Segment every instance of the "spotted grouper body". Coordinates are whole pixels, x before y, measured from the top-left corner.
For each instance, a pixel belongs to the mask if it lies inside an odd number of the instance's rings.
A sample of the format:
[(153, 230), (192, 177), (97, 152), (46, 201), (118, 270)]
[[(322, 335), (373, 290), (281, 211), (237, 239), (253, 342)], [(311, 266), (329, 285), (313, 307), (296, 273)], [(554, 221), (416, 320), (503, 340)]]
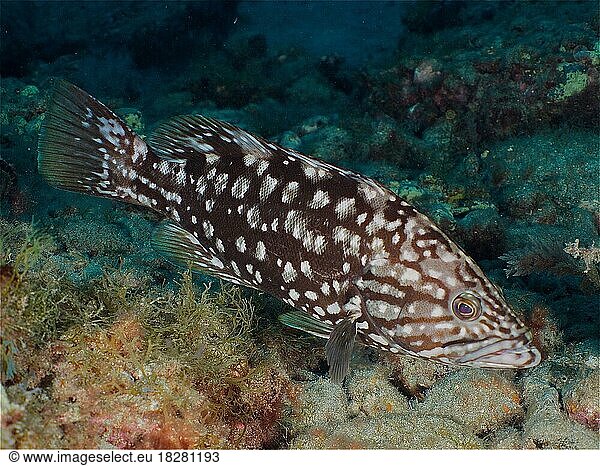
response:
[(446, 363), (484, 367), (530, 367), (540, 362), (540, 354), (531, 344), (529, 331), (507, 305), (500, 292), (466, 254), (422, 214), (375, 181), (264, 140), (230, 124), (199, 116), (178, 117), (160, 126), (146, 144), (105, 106), (71, 84), (59, 83), (40, 138), (39, 168), (44, 178), (57, 187), (145, 206), (163, 214), (167, 219), (159, 225), (152, 241), (156, 249), (169, 259), (235, 283), (265, 291), (300, 311), (286, 314), (280, 319), (289, 325), (328, 339), (326, 349), (332, 380), (340, 382), (346, 375), (355, 336), (367, 345), (396, 353), (405, 353)]

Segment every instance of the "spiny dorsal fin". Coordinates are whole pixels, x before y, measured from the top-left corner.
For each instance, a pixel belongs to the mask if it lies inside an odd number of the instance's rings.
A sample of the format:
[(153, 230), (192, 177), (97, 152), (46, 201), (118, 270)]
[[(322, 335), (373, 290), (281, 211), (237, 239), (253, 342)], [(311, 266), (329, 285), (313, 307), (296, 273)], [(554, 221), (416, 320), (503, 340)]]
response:
[(289, 327), (303, 331), (317, 337), (327, 339), (333, 329), (333, 326), (312, 317), (304, 312), (298, 311), (290, 311), (292, 312), (285, 313), (279, 316), (278, 319), (281, 323)]
[(218, 160), (222, 157), (233, 158), (244, 158), (246, 164), (250, 165), (255, 161), (260, 159), (279, 158), (300, 162), (323, 178), (327, 178), (329, 173), (336, 173), (359, 182), (359, 189), (374, 190), (376, 198), (370, 202), (374, 205), (381, 205), (387, 199), (386, 190), (381, 184), (354, 171), (337, 167), (328, 163), (308, 156), (263, 139), (229, 123), (199, 115), (191, 115), (172, 118), (160, 125), (149, 139), (149, 145), (158, 156), (171, 161), (183, 163), (187, 160), (192, 160), (202, 156), (207, 160)]

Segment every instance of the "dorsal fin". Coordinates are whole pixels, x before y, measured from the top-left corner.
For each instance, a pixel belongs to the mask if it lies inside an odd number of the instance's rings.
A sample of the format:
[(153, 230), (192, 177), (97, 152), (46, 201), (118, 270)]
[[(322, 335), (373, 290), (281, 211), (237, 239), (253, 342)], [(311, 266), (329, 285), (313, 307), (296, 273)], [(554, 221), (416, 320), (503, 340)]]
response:
[(229, 123), (198, 115), (188, 115), (175, 117), (161, 124), (153, 133), (149, 140), (149, 144), (158, 155), (167, 159), (187, 159), (197, 157), (201, 155), (226, 155), (230, 157), (242, 157), (250, 153), (258, 156), (269, 157), (272, 153), (273, 145), (259, 137), (253, 135), (244, 130)]
[(273, 157), (284, 157), (291, 161), (296, 161), (300, 162), (322, 176), (327, 177), (326, 172), (334, 172), (359, 182), (359, 189), (375, 190), (365, 194), (370, 199), (372, 204), (384, 202), (387, 198), (386, 189), (379, 183), (361, 174), (348, 169), (344, 169), (281, 146), (254, 135), (232, 124), (200, 115), (188, 115), (175, 117), (162, 123), (153, 133), (149, 139), (149, 145), (158, 156), (171, 161), (183, 163), (187, 160), (203, 156), (207, 158), (232, 157), (246, 158), (244, 163), (248, 166), (260, 159), (267, 159)]

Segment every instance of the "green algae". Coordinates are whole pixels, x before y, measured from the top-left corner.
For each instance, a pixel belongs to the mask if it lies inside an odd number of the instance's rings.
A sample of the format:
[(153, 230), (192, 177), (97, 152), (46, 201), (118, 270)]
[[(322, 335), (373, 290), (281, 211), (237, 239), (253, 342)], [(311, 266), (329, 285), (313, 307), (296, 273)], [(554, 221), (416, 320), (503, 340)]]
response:
[(8, 384), (8, 399), (15, 402), (18, 412), (2, 430), (21, 448), (38, 448), (45, 445), (75, 448), (98, 448), (108, 446), (126, 448), (261, 447), (282, 436), (278, 423), (291, 386), (273, 353), (258, 355), (253, 334), (256, 324), (253, 304), (239, 289), (225, 286), (213, 291), (207, 286), (198, 289), (189, 271), (184, 271), (173, 287), (155, 284), (129, 270), (105, 269), (101, 275), (87, 280), (72, 281), (66, 269), (79, 259), (76, 249), (65, 263), (52, 237), (29, 225), (1, 220), (0, 225), (2, 244), (2, 335), (2, 382)]
[[(564, 101), (584, 91), (590, 83), (590, 79), (588, 75), (581, 71), (574, 71), (566, 73), (565, 82), (558, 85), (554, 90), (552, 96), (557, 101)], [(559, 66), (558, 70), (562, 70), (562, 66)]]
[(201, 292), (194, 286), (191, 272), (185, 271), (178, 282), (178, 292), (165, 294), (154, 299), (150, 307), (142, 311), (151, 338), (157, 339), (165, 353), (175, 355), (188, 366), (208, 377), (223, 377), (223, 370), (248, 361), (255, 350), (251, 335), (254, 325), (254, 310), (250, 301), (243, 297), (240, 289), (225, 285), (217, 292), (211, 292), (208, 285)]
[(43, 253), (51, 248), (51, 244), (52, 239), (47, 235), (36, 229), (31, 225), (16, 223), (11, 224), (4, 219), (0, 219), (0, 267), (6, 268), (2, 276), (7, 275), (3, 281), (4, 284), (9, 284), (14, 281), (20, 281), (32, 268), (40, 260)]
[[(586, 427), (569, 422), (559, 401), (569, 395), (543, 371), (523, 371), (525, 420), (518, 405), (507, 405), (514, 419), (492, 406), (490, 411), (499, 422), (475, 417), (477, 406), (458, 412), (468, 397), (499, 400), (504, 394), (475, 384), (490, 377), (469, 378), (423, 359), (389, 357), (395, 374), (376, 364), (372, 370), (354, 367), (344, 388), (315, 376), (324, 372), (322, 342), (295, 339), (273, 326), (265, 333), (262, 309), (251, 304), (258, 301), (235, 287), (205, 288), (187, 272), (179, 275), (145, 249), (152, 222), (117, 208), (95, 219), (95, 213), (53, 214), (51, 244), (36, 241), (43, 234), (7, 247), (19, 235), (28, 236), (28, 226), (11, 226), (16, 234), (0, 243), (2, 302), (2, 378), (8, 388), (0, 393), (3, 417), (13, 424), (10, 447), (154, 447), (159, 448), (284, 446), (275, 426), (283, 416), (279, 407), (288, 390), (288, 374), (312, 382), (295, 384), (301, 393), (293, 399), (309, 422), (285, 438), (292, 446), (412, 448), (485, 445), (500, 448), (597, 448), (598, 440)], [(297, 130), (281, 141), (328, 160), (350, 163), (358, 154), (369, 162), (361, 171), (375, 170), (372, 156), (391, 161), (392, 187), (443, 224), (473, 254), (484, 248), (491, 261), (505, 251), (533, 243), (524, 236), (549, 230), (548, 237), (557, 238), (556, 226), (569, 230), (558, 248), (593, 249), (598, 221), (595, 178), (596, 144), (580, 144), (584, 136), (560, 126), (568, 147), (581, 157), (564, 157), (556, 142), (544, 135), (497, 143), (483, 151), (493, 140), (571, 121), (584, 107), (580, 100), (597, 101), (597, 76), (584, 59), (598, 66), (599, 42), (568, 67), (548, 74), (547, 66), (575, 55), (575, 44), (585, 44), (592, 30), (579, 21), (548, 21), (535, 13), (531, 22), (545, 25), (535, 30), (512, 9), (501, 10), (502, 21), (437, 31), (432, 35), (412, 34), (402, 37), (392, 69), (361, 72), (353, 92), (368, 94), (348, 104), (314, 70), (313, 60), (292, 49), (265, 55), (261, 40), (229, 42), (225, 48), (228, 59), (203, 49), (176, 81), (161, 89), (134, 85), (123, 98), (136, 100), (135, 92), (147, 92), (152, 103), (131, 104), (154, 109), (154, 118), (200, 110), (272, 135), (317, 112), (360, 112), (375, 97), (372, 116), (326, 126), (305, 137)], [(9, 151), (34, 138), (43, 117), (43, 95), (23, 84), (2, 89), (3, 104), (0, 118)], [(513, 280), (513, 295), (531, 294), (531, 300), (556, 301), (556, 289), (572, 288), (570, 277), (556, 286), (545, 281), (535, 294), (537, 277)], [(554, 314), (588, 327), (598, 319), (575, 314), (579, 307), (595, 310), (570, 291), (556, 303)], [(400, 92), (385, 93), (380, 104), (378, 91), (401, 89), (403, 76), (420, 81), (418, 104), (394, 100)], [(415, 180), (414, 166), (421, 166), (441, 177), (440, 183), (397, 182), (406, 176)], [(440, 61), (430, 71), (443, 71), (447, 85), (432, 94), (440, 79), (425, 82), (427, 62), (421, 56)], [(140, 128), (144, 123), (138, 111), (124, 109), (128, 125)], [(579, 274), (586, 282), (598, 272), (582, 261)], [(13, 157), (26, 169), (32, 160), (19, 148)], [(549, 333), (546, 324), (544, 336), (553, 338), (564, 352), (564, 337)], [(465, 424), (477, 431), (500, 429), (476, 438)], [(94, 205), (98, 200), (78, 198), (75, 205)], [(380, 121), (382, 112), (395, 116), (397, 121)], [(550, 411), (542, 405), (549, 397), (556, 402)], [(447, 390), (461, 399), (443, 401)], [(465, 89), (483, 93), (475, 98), (463, 93)], [(499, 218), (501, 236), (491, 226)], [(506, 30), (518, 33), (508, 43)], [(562, 58), (549, 54), (560, 46)], [(409, 99), (417, 90), (405, 85)], [(23, 167), (18, 173), (31, 182)], [(582, 120), (594, 121), (584, 110)], [(368, 129), (355, 131), (361, 121)], [(431, 111), (432, 96), (439, 107)], [(66, 72), (57, 62), (56, 73)], [(432, 23), (429, 14), (420, 20)], [(531, 389), (538, 382), (544, 390)]]

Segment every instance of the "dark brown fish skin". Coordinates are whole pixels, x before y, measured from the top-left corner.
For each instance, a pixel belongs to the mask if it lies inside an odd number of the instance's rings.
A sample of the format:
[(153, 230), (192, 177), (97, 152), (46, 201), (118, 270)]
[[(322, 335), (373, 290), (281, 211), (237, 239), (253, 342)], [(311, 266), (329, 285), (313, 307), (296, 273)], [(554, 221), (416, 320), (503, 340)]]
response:
[[(327, 357), (336, 368), (335, 378), (340, 381), (348, 367), (349, 353), (354, 332), (367, 345), (397, 353), (402, 352), (446, 363), (486, 367), (528, 367), (539, 363), (539, 352), (530, 345), (530, 333), (477, 265), (432, 222), (392, 192), (371, 179), (268, 142), (230, 124), (199, 116), (178, 117), (159, 126), (147, 143), (137, 136), (105, 106), (74, 86), (65, 83), (57, 87), (54, 104), (40, 137), (39, 164), (41, 174), (56, 187), (147, 206), (172, 220), (158, 229), (156, 247), (175, 262), (192, 262), (195, 267), (232, 282), (262, 290), (321, 321), (331, 329)], [(475, 318), (456, 313), (460, 302), (462, 311), (477, 311)]]

